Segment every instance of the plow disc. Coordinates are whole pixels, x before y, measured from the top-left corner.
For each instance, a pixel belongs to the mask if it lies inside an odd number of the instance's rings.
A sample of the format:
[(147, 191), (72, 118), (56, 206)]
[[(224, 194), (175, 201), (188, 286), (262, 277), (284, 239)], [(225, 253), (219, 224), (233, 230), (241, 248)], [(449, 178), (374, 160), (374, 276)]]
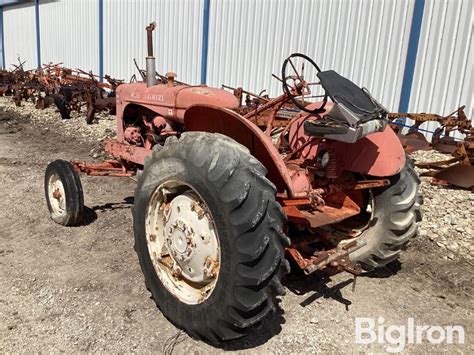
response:
[(430, 144), (422, 133), (418, 132), (414, 132), (406, 135), (398, 135), (400, 141), (406, 153), (412, 153), (419, 150), (429, 150), (432, 148)]
[(428, 176), (433, 178), (432, 184), (443, 185), (452, 185), (467, 189), (470, 189), (474, 191), (474, 166), (470, 164), (470, 162), (455, 157), (448, 160), (428, 163), (418, 163), (416, 166), (423, 169), (429, 169), (431, 170), (419, 175), (422, 176)]
[(456, 150), (457, 148), (455, 139), (451, 137), (444, 137), (440, 138), (434, 137), (432, 142), (433, 148), (440, 152), (448, 154), (453, 154)]
[(474, 166), (470, 165), (464, 165), (458, 163), (437, 172), (433, 174), (434, 182), (435, 184), (448, 185), (448, 184), (453, 185), (467, 189), (474, 190)]

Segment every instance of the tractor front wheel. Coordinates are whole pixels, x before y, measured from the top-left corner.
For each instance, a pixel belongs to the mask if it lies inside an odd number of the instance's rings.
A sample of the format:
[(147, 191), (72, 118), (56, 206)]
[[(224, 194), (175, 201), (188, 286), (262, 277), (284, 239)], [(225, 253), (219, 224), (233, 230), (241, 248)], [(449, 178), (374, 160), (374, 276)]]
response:
[(282, 228), (286, 218), (275, 198), (276, 190), (272, 183), (265, 178), (266, 170), (250, 153), (247, 149), (226, 136), (200, 132), (188, 132), (183, 134), (179, 140), (174, 137), (168, 139), (164, 147), (158, 147), (146, 162), (136, 190), (133, 214), (134, 218), (135, 247), (147, 286), (160, 310), (170, 321), (196, 338), (215, 344), (223, 340), (236, 339), (246, 335), (254, 325), (275, 309), (275, 297), (284, 291), (279, 279), (283, 273), (288, 271), (288, 263), (284, 258), (284, 247), (290, 243)]
[(55, 160), (48, 165), (45, 174), (45, 180), (44, 185), (47, 204), (52, 220), (59, 224), (67, 226), (78, 224), (82, 220), (84, 207), (83, 191), (79, 176), (70, 162), (63, 160)]

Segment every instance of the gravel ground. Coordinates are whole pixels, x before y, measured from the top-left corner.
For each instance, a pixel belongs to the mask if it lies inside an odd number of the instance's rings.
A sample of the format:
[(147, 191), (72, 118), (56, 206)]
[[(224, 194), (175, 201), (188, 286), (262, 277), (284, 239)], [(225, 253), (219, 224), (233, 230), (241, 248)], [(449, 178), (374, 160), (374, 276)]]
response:
[(112, 116), (105, 112), (101, 112), (95, 115), (96, 118), (93, 124), (86, 124), (85, 113), (71, 112), (71, 119), (65, 120), (61, 120), (59, 114), (54, 105), (42, 110), (37, 110), (31, 102), (22, 102), (22, 107), (17, 107), (9, 97), (0, 97), (0, 109), (7, 113), (12, 113), (26, 119), (34, 125), (40, 127), (46, 131), (51, 130), (51, 132), (61, 132), (61, 138), (73, 138), (77, 141), (88, 144), (91, 147), (89, 156), (95, 158), (99, 158), (103, 156), (102, 143), (104, 139), (115, 137), (116, 127), (116, 121), (115, 116)]
[[(430, 184), (431, 177), (421, 177), (422, 181), (421, 187), (423, 194), (425, 203), (423, 207), (425, 216), (419, 227), (419, 235), (424, 238), (427, 238), (438, 247), (445, 251), (446, 255), (442, 256), (447, 259), (464, 258), (471, 261), (474, 257), (474, 245), (473, 241), (474, 229), (474, 194), (470, 191), (454, 187), (447, 187)], [(411, 155), (415, 162), (429, 162), (447, 160), (452, 156), (435, 151), (417, 151)], [(417, 172), (420, 174), (428, 170), (416, 168)]]
[[(416, 353), (447, 352), (474, 353), (473, 337), (473, 229), (474, 195), (468, 191), (430, 185), (428, 178), (422, 178), (422, 189), (425, 195), (424, 216), (419, 235), (397, 262), (377, 272), (358, 278), (355, 292), (351, 291), (352, 278), (345, 273), (333, 276), (315, 275), (309, 277), (290, 275), (284, 282), (287, 292), (280, 304), (282, 311), (268, 319), (246, 339), (225, 344), (221, 350), (192, 339), (177, 329), (159, 312), (145, 287), (133, 246), (131, 207), (133, 200), (134, 181), (123, 179), (82, 177), (87, 209), (84, 226), (67, 228), (56, 225), (48, 217), (43, 194), (43, 173), (48, 162), (58, 158), (67, 159), (75, 158), (92, 160), (100, 154), (101, 140), (114, 134), (114, 117), (103, 117), (97, 124), (87, 125), (83, 116), (62, 121), (53, 109), (42, 111), (32, 110), (31, 105), (15, 108), (8, 99), (0, 98), (0, 239), (0, 353), (63, 352), (216, 353), (225, 350), (251, 353), (370, 352), (385, 352), (386, 344), (358, 345), (354, 339), (355, 317), (383, 317), (386, 325), (404, 325), (411, 316), (417, 324), (442, 325), (462, 325), (465, 330), (465, 344), (431, 344), (406, 345), (405, 351)], [(437, 153), (419, 152), (413, 155), (416, 160), (430, 160)]]

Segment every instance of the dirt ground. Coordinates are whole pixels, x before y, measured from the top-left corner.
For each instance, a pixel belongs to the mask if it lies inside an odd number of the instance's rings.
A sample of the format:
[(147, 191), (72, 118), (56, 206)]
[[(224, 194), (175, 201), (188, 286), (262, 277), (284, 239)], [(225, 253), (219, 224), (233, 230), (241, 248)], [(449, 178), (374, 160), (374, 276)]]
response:
[[(465, 330), (465, 344), (431, 344), (406, 345), (405, 350), (413, 353), (442, 351), (474, 353), (473, 336), (473, 262), (459, 253), (447, 259), (446, 252), (426, 235), (416, 238), (400, 261), (374, 274), (358, 278), (356, 290), (352, 292), (352, 277), (347, 274), (325, 277), (317, 274), (311, 277), (289, 276), (285, 282), (287, 293), (280, 303), (282, 311), (268, 319), (246, 339), (225, 344), (222, 348), (214, 348), (202, 342), (196, 341), (174, 327), (158, 310), (146, 289), (133, 246), (131, 206), (133, 202), (134, 182), (126, 179), (82, 178), (88, 215), (83, 226), (67, 228), (57, 225), (49, 219), (44, 198), (43, 175), (46, 165), (54, 159), (92, 159), (88, 154), (98, 145), (95, 139), (88, 143), (65, 135), (57, 128), (62, 124), (59, 120), (54, 129), (30, 119), (8, 112), (0, 112), (0, 353), (59, 352), (139, 352), (192, 353), (201, 354), (226, 350), (276, 353), (385, 351), (386, 344), (359, 345), (355, 343), (355, 317), (385, 318), (385, 325), (405, 325), (409, 317), (414, 318), (415, 324), (442, 325), (462, 325)], [(474, 206), (472, 194), (466, 193), (466, 206)], [(468, 208), (468, 233), (472, 233), (472, 215)], [(448, 232), (444, 239), (453, 238)]]

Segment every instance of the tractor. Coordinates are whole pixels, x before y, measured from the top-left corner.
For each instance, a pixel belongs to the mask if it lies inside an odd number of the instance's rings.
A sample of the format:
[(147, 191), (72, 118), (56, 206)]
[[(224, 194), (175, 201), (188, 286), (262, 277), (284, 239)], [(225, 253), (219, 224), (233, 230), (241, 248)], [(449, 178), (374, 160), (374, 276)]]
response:
[(322, 71), (314, 61), (306, 55), (293, 53), (284, 60), (280, 77), (283, 93), (274, 99), (237, 88), (233, 92), (204, 85), (189, 85), (176, 81), (176, 74), (156, 75), (152, 33), (156, 26), (153, 22), (147, 28), (148, 53), (144, 81), (120, 85), (116, 92), (117, 137), (105, 142), (105, 150), (111, 158), (99, 163), (57, 160), (48, 164), (45, 175), (45, 193), (51, 219), (64, 226), (80, 224), (85, 206), (79, 172), (90, 176), (131, 177), (137, 180), (133, 210), (135, 248), (147, 287), (160, 310), (172, 323), (192, 336), (214, 344), (245, 336), (276, 308), (277, 297), (283, 294), (282, 277), (292, 269), (305, 274), (345, 271), (355, 276), (381, 267), (395, 260), (417, 232), (417, 224), (421, 219), (419, 180), (396, 135), (388, 125), (387, 110), (367, 91), (332, 70)]

